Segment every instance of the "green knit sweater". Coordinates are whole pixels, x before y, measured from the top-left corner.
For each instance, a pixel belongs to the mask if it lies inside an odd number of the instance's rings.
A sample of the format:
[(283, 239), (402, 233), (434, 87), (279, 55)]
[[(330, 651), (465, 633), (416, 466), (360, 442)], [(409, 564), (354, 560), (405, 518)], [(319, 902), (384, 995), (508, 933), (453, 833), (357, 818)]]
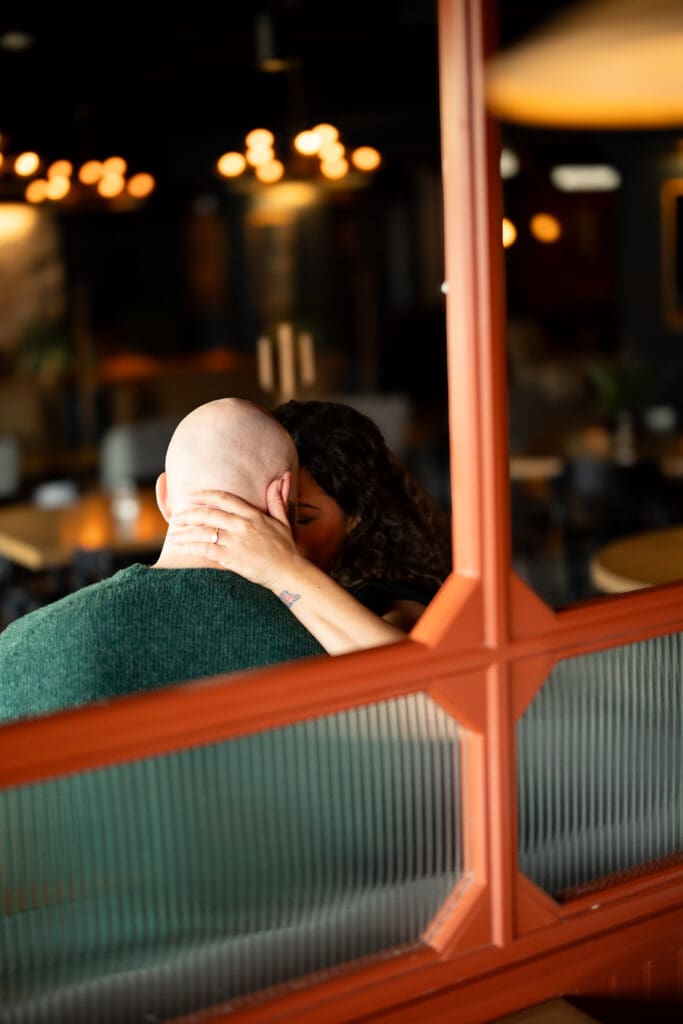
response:
[(324, 649), (272, 593), (233, 573), (212, 569), (153, 569), (137, 564), (14, 621), (0, 635), (0, 721), (47, 713), (93, 701), (201, 678), (321, 654)]

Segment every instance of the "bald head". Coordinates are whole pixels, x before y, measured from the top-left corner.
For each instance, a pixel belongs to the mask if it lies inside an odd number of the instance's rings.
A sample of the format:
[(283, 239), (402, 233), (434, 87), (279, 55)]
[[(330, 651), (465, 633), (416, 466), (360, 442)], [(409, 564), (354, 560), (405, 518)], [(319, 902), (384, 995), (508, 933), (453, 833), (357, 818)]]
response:
[(291, 437), (272, 416), (251, 402), (236, 398), (225, 398), (209, 402), (193, 410), (178, 424), (167, 449), (165, 467), (168, 510), (171, 515), (187, 506), (190, 493), (203, 489), (217, 489), (229, 491), (243, 498), (262, 510), (266, 511), (266, 489), (271, 482), (289, 471), (293, 474), (294, 500), (296, 496), (297, 453)]

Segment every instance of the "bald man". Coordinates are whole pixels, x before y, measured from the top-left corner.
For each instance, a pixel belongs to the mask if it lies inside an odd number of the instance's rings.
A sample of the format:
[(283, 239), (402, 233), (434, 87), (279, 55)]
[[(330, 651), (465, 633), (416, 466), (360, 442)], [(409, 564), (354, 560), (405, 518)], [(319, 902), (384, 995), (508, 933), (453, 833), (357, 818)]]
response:
[[(167, 538), (154, 566), (133, 565), (14, 621), (0, 635), (0, 721), (21, 718), (210, 676), (321, 654), (323, 649), (272, 592), (174, 547)], [(296, 449), (288, 433), (269, 414), (246, 400), (227, 398), (207, 403), (190, 412), (177, 426), (166, 452), (165, 469), (156, 483), (158, 505), (166, 521), (191, 504), (194, 490), (217, 489), (232, 491), (266, 513), (266, 491), (277, 486), (286, 504), (295, 507), (298, 469)]]

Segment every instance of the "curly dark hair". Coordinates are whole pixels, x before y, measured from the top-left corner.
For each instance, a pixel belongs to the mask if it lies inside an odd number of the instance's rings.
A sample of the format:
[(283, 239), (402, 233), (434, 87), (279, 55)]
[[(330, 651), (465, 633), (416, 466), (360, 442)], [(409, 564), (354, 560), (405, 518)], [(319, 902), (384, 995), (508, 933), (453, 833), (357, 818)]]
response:
[(328, 569), (330, 575), (346, 588), (371, 580), (407, 581), (439, 586), (451, 571), (450, 524), (448, 515), (405, 469), (388, 447), (380, 430), (372, 419), (344, 403), (313, 400), (304, 401), (292, 400), (277, 407), (273, 414), (292, 436), (298, 452), (300, 465), (308, 471), (323, 490), (334, 499), (348, 517), (358, 519)]

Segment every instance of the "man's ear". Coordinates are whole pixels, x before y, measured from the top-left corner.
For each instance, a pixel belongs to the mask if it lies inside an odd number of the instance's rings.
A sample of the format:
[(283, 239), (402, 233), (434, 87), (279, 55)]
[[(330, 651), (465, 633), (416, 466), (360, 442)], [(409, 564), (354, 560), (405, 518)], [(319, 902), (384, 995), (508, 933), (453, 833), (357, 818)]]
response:
[[(292, 485), (292, 472), (288, 469), (279, 480), (279, 492), (281, 496), (283, 504), (287, 509), (290, 499), (290, 494), (293, 490)], [(292, 499), (295, 499), (296, 495), (292, 494)]]
[(164, 519), (169, 522), (171, 516), (171, 512), (168, 499), (167, 482), (166, 473), (162, 472), (157, 479), (155, 487), (156, 500), (160, 511)]

